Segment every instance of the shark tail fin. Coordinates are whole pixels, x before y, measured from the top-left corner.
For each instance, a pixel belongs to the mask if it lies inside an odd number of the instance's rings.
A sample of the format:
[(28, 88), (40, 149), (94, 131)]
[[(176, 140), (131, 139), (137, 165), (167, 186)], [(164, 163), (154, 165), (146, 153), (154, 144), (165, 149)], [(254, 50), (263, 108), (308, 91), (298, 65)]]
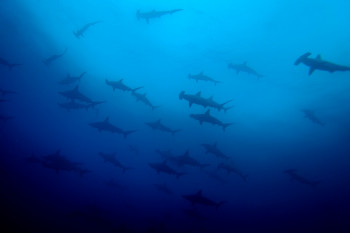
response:
[(308, 52), (306, 53), (301, 56), (295, 61), (294, 65), (298, 65), (302, 62), (308, 57), (312, 54), (309, 52)]
[(72, 32), (77, 39), (80, 39), (80, 36), (77, 31), (74, 31)]
[(219, 105), (222, 107), (225, 107), (223, 106), (233, 101), (233, 99), (231, 99)]
[(84, 72), (80, 74), (78, 78), (79, 83), (81, 79), (86, 73), (87, 72), (85, 72)]
[(226, 123), (222, 125), (223, 129), (223, 131), (225, 131), (227, 127), (233, 125), (233, 123)]
[(218, 209), (220, 207), (222, 207), (220, 206), (226, 203), (226, 201), (222, 201), (216, 204), (216, 209)]
[(174, 130), (171, 132), (173, 136), (177, 133), (183, 130), (180, 129), (178, 130)]
[(179, 95), (179, 99), (182, 100), (184, 96), (185, 92), (186, 91), (181, 91)]
[(137, 130), (127, 130), (129, 131), (124, 131), (123, 134), (124, 138), (127, 138), (128, 135), (132, 133), (137, 132)]
[(11, 71), (13, 67), (20, 66), (23, 64), (8, 64), (8, 67), (10, 71)]

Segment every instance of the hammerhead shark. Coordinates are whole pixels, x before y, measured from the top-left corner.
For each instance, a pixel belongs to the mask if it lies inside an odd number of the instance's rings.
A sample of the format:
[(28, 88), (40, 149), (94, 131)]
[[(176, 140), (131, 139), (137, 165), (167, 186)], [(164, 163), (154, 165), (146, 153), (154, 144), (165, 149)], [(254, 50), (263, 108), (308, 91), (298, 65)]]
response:
[(226, 202), (216, 202), (208, 198), (203, 196), (202, 194), (202, 190), (199, 190), (197, 193), (188, 195), (183, 195), (182, 197), (187, 200), (191, 202), (193, 204), (191, 205), (198, 204), (199, 204), (207, 206), (216, 206), (214, 207), (218, 208), (223, 204)]
[(101, 23), (101, 21), (93, 21), (95, 22), (91, 22), (86, 24), (81, 28), (74, 32), (72, 33), (79, 39), (81, 38), (79, 37), (84, 37), (84, 34), (87, 30), (88, 29), (92, 26), (96, 24)]
[(191, 114), (190, 117), (198, 121), (202, 126), (203, 122), (206, 122), (215, 125), (221, 126), (223, 128), (223, 132), (229, 126), (233, 124), (234, 123), (224, 123), (211, 115), (210, 114), (210, 110), (208, 110), (203, 114)]
[(146, 122), (145, 124), (152, 128), (153, 130), (157, 130), (165, 132), (168, 132), (172, 134), (172, 135), (176, 135), (174, 134), (177, 133), (181, 131), (180, 129), (178, 130), (174, 130), (164, 125), (161, 121), (161, 119), (158, 120), (154, 122)]
[(309, 52), (308, 52), (304, 54), (297, 59), (294, 64), (296, 65), (300, 65), (298, 64), (302, 63), (310, 68), (309, 71), (308, 75), (310, 75), (316, 70), (323, 70), (332, 73), (336, 71), (350, 71), (350, 67), (340, 65), (326, 61), (321, 58), (321, 55), (317, 55), (317, 57), (315, 58), (310, 58), (308, 57), (312, 54)]
[(0, 58), (0, 65), (7, 66), (9, 70), (12, 70), (12, 68), (17, 66), (21, 66), (21, 64), (15, 64), (11, 63), (6, 60), (2, 58)]
[(190, 79), (192, 79), (196, 81), (196, 82), (201, 81), (206, 81), (214, 83), (215, 86), (217, 84), (221, 82), (216, 80), (215, 80), (212, 78), (206, 75), (202, 72), (198, 73), (200, 74), (193, 75), (189, 74), (188, 77)]
[(105, 131), (113, 133), (122, 134), (124, 137), (125, 138), (130, 134), (136, 132), (136, 130), (124, 130), (114, 125), (109, 122), (109, 117), (106, 117), (106, 118), (104, 121), (91, 123), (89, 125), (94, 128), (95, 128), (100, 132)]
[(264, 76), (260, 74), (256, 71), (247, 65), (247, 62), (245, 62), (241, 64), (234, 64), (230, 63), (228, 66), (228, 68), (235, 70), (238, 75), (240, 72), (245, 72), (252, 75), (257, 76), (255, 77), (260, 78)]
[(43, 63), (47, 66), (48, 66), (54, 61), (60, 58), (65, 55), (68, 49), (66, 47), (64, 51), (62, 52), (64, 53), (58, 54), (51, 55), (50, 57), (49, 57), (43, 60)]
[(149, 12), (145, 12), (141, 13), (138, 9), (136, 15), (138, 20), (141, 19), (145, 19), (148, 24), (149, 22), (149, 20), (155, 18), (160, 18), (160, 17), (168, 14), (171, 15), (174, 13), (184, 10), (182, 9), (173, 9), (175, 10), (163, 11), (157, 11), (153, 10)]
[(75, 77), (69, 75), (71, 74), (67, 74), (66, 78), (61, 80), (61, 81), (58, 82), (58, 84), (64, 85), (68, 85), (72, 84), (76, 82), (80, 82), (81, 78), (87, 73), (85, 72), (81, 73), (79, 76)]

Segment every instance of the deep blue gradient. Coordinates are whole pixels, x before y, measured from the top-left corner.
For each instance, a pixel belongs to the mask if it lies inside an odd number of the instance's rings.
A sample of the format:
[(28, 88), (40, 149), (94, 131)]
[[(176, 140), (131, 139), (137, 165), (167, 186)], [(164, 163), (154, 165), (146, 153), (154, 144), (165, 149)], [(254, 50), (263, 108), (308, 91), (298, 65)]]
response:
[[(0, 116), (12, 116), (16, 118), (6, 121), (0, 120), (0, 204), (2, 226), (10, 227), (11, 232), (332, 232), (350, 232), (350, 72), (329, 72), (317, 70), (309, 76), (309, 68), (302, 64), (294, 66), (295, 59), (309, 51), (313, 59), (321, 53), (322, 59), (350, 67), (350, 2), (343, 0), (282, 1), (272, 0), (218, 1), (152, 0), (97, 1), (91, 0), (0, 0), (0, 58), (23, 65), (10, 69), (0, 64), (0, 88), (17, 92), (0, 98), (8, 100), (0, 103)], [(235, 123), (223, 131), (221, 127), (195, 121), (189, 115), (204, 113), (206, 109), (197, 105), (189, 106), (187, 101), (178, 99), (181, 91), (213, 98), (220, 103), (233, 99), (227, 106), (232, 108), (225, 112), (212, 109), (210, 114), (226, 123)], [(67, 101), (59, 92), (73, 89), (78, 83), (64, 86), (57, 83), (68, 75), (77, 76), (86, 71), (79, 84), (79, 90), (93, 100), (106, 102), (93, 108), (67, 111), (58, 105)], [(169, 150), (176, 155), (183, 155), (187, 149), (190, 155), (201, 163), (211, 165), (202, 169), (188, 166), (179, 167), (169, 162), (166, 163), (177, 171), (185, 173), (181, 178), (154, 171), (148, 163), (160, 163), (164, 160), (155, 150)], [(39, 163), (31, 163), (26, 160), (33, 154), (41, 159), (58, 151), (68, 159), (93, 172), (80, 177), (78, 172), (50, 169)], [(113, 89), (105, 83), (105, 79), (117, 81), (123, 78), (125, 84), (133, 88), (144, 87), (137, 92), (144, 93), (157, 108), (153, 110), (136, 99), (131, 93)], [(138, 130), (126, 138), (116, 133), (99, 132), (88, 124), (106, 119), (124, 130)], [(193, 205), (181, 196), (199, 192), (216, 202), (225, 201), (220, 207)], [(164, 11), (174, 9), (184, 9), (176, 13), (149, 20), (137, 19), (136, 12)], [(229, 69), (228, 63), (241, 64), (245, 62), (261, 74), (262, 78)], [(169, 133), (153, 130), (144, 123), (159, 120), (169, 128), (182, 130), (173, 136)], [(230, 157), (229, 162), (207, 153), (201, 145), (216, 143), (220, 150)], [(99, 153), (115, 153), (119, 162), (133, 169), (125, 171), (103, 160)], [(246, 182), (234, 172), (228, 175), (216, 167), (223, 162), (233, 164), (247, 177)], [(308, 180), (320, 182), (315, 187), (292, 179), (284, 170), (296, 168), (298, 174)], [(187, 75), (201, 72), (221, 82), (217, 85), (207, 82), (190, 80)], [(304, 116), (302, 109), (311, 109), (325, 126), (317, 124)], [(76, 38), (73, 32), (94, 21), (102, 21), (87, 29), (82, 38)], [(42, 61), (52, 55), (62, 53), (67, 47), (67, 53), (47, 67)], [(154, 184), (166, 184), (173, 193), (168, 195), (156, 189)], [(114, 187), (106, 185), (112, 179), (121, 187)], [(201, 216), (191, 216), (183, 210), (192, 210)], [(213, 173), (221, 177), (220, 182), (207, 174)], [(137, 148), (137, 154), (129, 147)]]

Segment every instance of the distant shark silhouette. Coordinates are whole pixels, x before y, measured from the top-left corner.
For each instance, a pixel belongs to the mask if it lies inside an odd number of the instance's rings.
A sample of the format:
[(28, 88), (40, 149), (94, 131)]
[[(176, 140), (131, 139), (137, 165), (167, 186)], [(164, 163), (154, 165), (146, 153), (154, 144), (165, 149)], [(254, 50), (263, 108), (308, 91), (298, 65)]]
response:
[(210, 115), (210, 110), (208, 110), (203, 114), (191, 114), (190, 117), (198, 121), (202, 126), (203, 122), (205, 122), (209, 123), (209, 124), (221, 126), (223, 128), (223, 132), (229, 126), (233, 124), (234, 123), (224, 123), (216, 118)]
[(149, 166), (155, 170), (156, 170), (157, 174), (161, 173), (162, 172), (171, 175), (175, 175), (177, 179), (178, 178), (181, 178), (179, 177), (186, 174), (184, 173), (178, 172), (173, 169), (167, 165), (166, 161), (161, 162), (163, 163), (149, 163)]
[(217, 202), (213, 201), (208, 198), (204, 197), (202, 194), (202, 190), (199, 190), (197, 193), (188, 195), (183, 195), (182, 197), (187, 200), (191, 202), (193, 204), (191, 205), (198, 204), (208, 206), (214, 206), (218, 209), (221, 205), (225, 203), (226, 202)]
[(175, 164), (179, 167), (185, 166), (186, 165), (195, 167), (199, 167), (201, 169), (206, 167), (210, 165), (208, 164), (202, 164), (192, 157), (189, 156), (189, 150), (187, 150), (183, 155), (179, 156), (169, 156), (166, 160)]
[(311, 186), (312, 187), (316, 188), (320, 183), (319, 181), (311, 181), (307, 179), (306, 178), (301, 176), (296, 173), (298, 171), (295, 169), (287, 169), (289, 170), (285, 170), (284, 173), (288, 174), (291, 178), (291, 180), (295, 180), (299, 182), (300, 183)]
[(97, 122), (91, 123), (89, 125), (94, 128), (96, 128), (99, 132), (106, 131), (108, 132), (122, 134), (124, 137), (125, 138), (130, 134), (136, 132), (136, 130), (124, 130), (113, 125), (109, 122), (109, 117), (106, 117), (104, 121)]
[(95, 22), (91, 22), (86, 24), (81, 28), (74, 32), (73, 33), (76, 37), (76, 38), (80, 39), (80, 37), (84, 37), (84, 34), (90, 27), (99, 23), (101, 23), (101, 21), (93, 21)]
[(206, 153), (210, 153), (214, 155), (219, 158), (228, 159), (230, 158), (217, 148), (217, 142), (215, 142), (215, 143), (211, 145), (212, 144), (202, 144), (202, 145), (206, 151)]
[(138, 87), (133, 89), (128, 86), (124, 84), (123, 79), (121, 79), (117, 81), (110, 81), (107, 79), (105, 79), (105, 83), (109, 86), (111, 86), (113, 89), (114, 92), (116, 88), (117, 89), (124, 91), (131, 91), (129, 92), (135, 91), (143, 87)]
[(145, 124), (152, 128), (154, 130), (158, 130), (164, 132), (168, 132), (172, 134), (173, 135), (174, 135), (182, 130), (178, 129), (180, 130), (175, 130), (171, 129), (163, 124), (161, 121), (161, 119), (158, 120), (154, 122), (146, 122)]
[(12, 94), (16, 94), (16, 92), (15, 91), (5, 90), (0, 88), (0, 92), (3, 97), (5, 97), (7, 95)]
[(248, 176), (248, 175), (243, 174), (241, 171), (236, 168), (233, 164), (221, 163), (220, 163), (217, 168), (220, 169), (224, 170), (228, 173), (226, 174), (230, 174), (231, 172), (236, 174), (241, 177), (245, 182), (246, 180)]
[(87, 73), (85, 72), (84, 72), (79, 75), (80, 76), (74, 77), (70, 76), (70, 74), (67, 74), (66, 78), (58, 82), (59, 84), (64, 85), (68, 85), (72, 84), (76, 82), (80, 82), (81, 78)]
[(9, 70), (12, 70), (12, 68), (17, 66), (21, 66), (23, 64), (15, 64), (11, 63), (6, 60), (2, 58), (0, 58), (0, 65), (7, 66)]
[(327, 71), (332, 73), (336, 71), (350, 71), (350, 67), (339, 65), (326, 61), (321, 58), (321, 55), (317, 55), (317, 57), (315, 58), (310, 58), (308, 57), (312, 54), (309, 52), (308, 52), (304, 54), (297, 59), (294, 64), (296, 65), (300, 65), (298, 64), (302, 63), (307, 66), (310, 67), (308, 75), (310, 75), (316, 70), (320, 70)]
[(70, 101), (65, 103), (58, 103), (59, 106), (67, 110), (68, 112), (72, 110), (76, 110), (83, 109), (88, 110), (89, 108), (93, 108), (97, 105), (104, 103), (106, 102), (104, 101), (100, 101), (94, 102), (87, 104), (78, 103), (73, 100)]
[(190, 79), (192, 79), (196, 81), (196, 82), (201, 81), (205, 81), (214, 83), (215, 86), (217, 84), (222, 82), (215, 80), (212, 78), (206, 75), (202, 72), (198, 73), (200, 74), (194, 75), (189, 74), (188, 77)]
[(4, 122), (6, 122), (15, 118), (14, 116), (10, 116), (0, 115), (0, 120)]
[(252, 75), (257, 76), (255, 77), (260, 78), (264, 76), (260, 74), (253, 69), (247, 65), (247, 62), (245, 62), (241, 64), (234, 64), (230, 63), (228, 66), (228, 68), (235, 70), (238, 75), (240, 72), (245, 72)]
[(135, 92), (140, 88), (135, 88), (137, 89), (132, 90), (132, 96), (134, 96), (135, 97), (137, 102), (139, 101), (143, 103), (147, 106), (151, 107), (152, 110), (156, 110), (154, 109), (159, 108), (159, 106), (156, 106), (152, 104), (148, 98), (147, 99), (146, 93), (142, 94)]
[(166, 184), (167, 183), (162, 183), (164, 184), (154, 184), (154, 185), (158, 191), (162, 192), (168, 195), (174, 194), (173, 193), (168, 187)]
[[(60, 154), (60, 150), (57, 150), (55, 153), (44, 156), (43, 155), (42, 165), (47, 168), (55, 170), (57, 174), (61, 171), (73, 171), (78, 173), (81, 177), (86, 174), (92, 172), (91, 170), (81, 168), (81, 163), (73, 162), (69, 160), (64, 156)], [(36, 160), (36, 159), (33, 154), (29, 161), (33, 161)]]
[(51, 65), (51, 63), (65, 55), (68, 49), (66, 47), (64, 51), (64, 52), (60, 54), (56, 54), (52, 55), (49, 57), (43, 60), (43, 63), (47, 66)]
[(321, 126), (325, 126), (325, 123), (324, 123), (316, 116), (314, 111), (309, 109), (303, 109), (301, 110), (304, 114), (304, 117), (308, 119), (314, 123), (317, 124)]
[(224, 110), (224, 112), (225, 112), (233, 107), (226, 107), (224, 106), (233, 100), (231, 100), (227, 101), (221, 104), (220, 104), (213, 100), (213, 96), (209, 97), (210, 98), (205, 98), (201, 96), (201, 91), (195, 94), (185, 94), (185, 91), (181, 91), (179, 95), (179, 99), (181, 100), (184, 99), (188, 101), (190, 107), (194, 104), (200, 105), (201, 106), (205, 108), (210, 107), (218, 110), (219, 111)]
[(133, 168), (129, 167), (127, 167), (120, 163), (116, 158), (116, 153), (112, 153), (110, 154), (99, 152), (99, 155), (103, 158), (104, 162), (108, 162), (115, 166), (116, 167), (118, 167), (122, 169), (123, 171), (124, 172)]
[(76, 86), (76, 87), (71, 90), (60, 92), (58, 93), (65, 97), (71, 100), (79, 100), (79, 101), (88, 103), (92, 104), (95, 102), (83, 94), (79, 91), (79, 85)]
[(171, 14), (184, 10), (182, 9), (173, 9), (175, 10), (163, 11), (157, 11), (153, 10), (149, 12), (147, 12), (141, 13), (138, 9), (136, 15), (138, 20), (141, 19), (145, 19), (148, 24), (149, 22), (149, 20), (155, 18), (159, 18), (165, 15), (169, 15), (167, 14), (173, 15)]

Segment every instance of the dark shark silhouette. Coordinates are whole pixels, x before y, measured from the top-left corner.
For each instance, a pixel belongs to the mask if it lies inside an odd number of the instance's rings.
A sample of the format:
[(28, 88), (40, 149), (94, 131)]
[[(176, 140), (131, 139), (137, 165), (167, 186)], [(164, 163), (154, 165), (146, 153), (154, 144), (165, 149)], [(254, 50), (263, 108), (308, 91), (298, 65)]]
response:
[(51, 65), (51, 63), (65, 55), (68, 49), (66, 47), (64, 51), (62, 52), (64, 53), (58, 54), (51, 55), (50, 57), (49, 57), (43, 60), (43, 63), (47, 66)]
[(178, 129), (180, 130), (174, 130), (164, 125), (161, 121), (161, 119), (160, 119), (154, 122), (146, 122), (145, 124), (152, 128), (154, 130), (158, 130), (164, 132), (168, 132), (172, 134), (173, 135), (174, 135), (182, 130)]
[(243, 173), (232, 164), (222, 163), (220, 163), (217, 168), (220, 169), (225, 170), (227, 172), (228, 176), (231, 172), (236, 174), (241, 177), (245, 182), (246, 180), (248, 176), (248, 175), (243, 174)]
[(166, 160), (175, 164), (179, 167), (185, 166), (185, 165), (202, 168), (209, 166), (209, 164), (202, 164), (197, 161), (197, 160), (192, 157), (189, 156), (189, 150), (187, 150), (183, 155), (177, 156), (172, 156), (167, 158)]
[(58, 84), (64, 85), (68, 85), (78, 82), (80, 82), (81, 78), (87, 73), (85, 72), (81, 73), (79, 76), (75, 77), (69, 75), (71, 74), (67, 74), (66, 78), (61, 80), (61, 81), (58, 82)]
[(131, 167), (127, 167), (120, 163), (120, 161), (116, 159), (116, 153), (112, 153), (110, 154), (99, 152), (99, 155), (103, 158), (104, 162), (108, 162), (115, 166), (116, 167), (117, 167), (121, 168), (124, 173), (126, 171), (132, 169)]
[(140, 88), (137, 88), (133, 90), (132, 91), (131, 95), (135, 97), (137, 102), (139, 101), (143, 103), (147, 106), (151, 107), (152, 110), (156, 110), (155, 109), (160, 107), (158, 106), (153, 105), (147, 97), (146, 93), (142, 94), (135, 92)]
[(15, 118), (14, 116), (10, 116), (0, 115), (0, 120), (4, 122), (6, 122)]
[(138, 90), (139, 89), (143, 87), (139, 87), (132, 89), (134, 88), (131, 88), (123, 83), (123, 79), (121, 79), (118, 81), (110, 81), (107, 79), (105, 79), (105, 83), (113, 88), (113, 90), (114, 92), (116, 88), (117, 89), (124, 91), (130, 91), (130, 92)]
[(109, 122), (109, 117), (106, 117), (104, 121), (97, 122), (91, 123), (89, 125), (94, 128), (95, 128), (100, 132), (105, 131), (113, 133), (122, 134), (124, 137), (125, 138), (130, 134), (136, 132), (136, 130), (124, 130), (115, 126)]
[(229, 70), (230, 69), (236, 70), (236, 73), (239, 74), (241, 72), (245, 72), (252, 75), (257, 76), (255, 77), (260, 78), (264, 76), (260, 74), (253, 69), (251, 67), (247, 66), (247, 62), (245, 62), (241, 64), (234, 64), (230, 63), (228, 66)]
[(312, 187), (316, 188), (319, 184), (321, 182), (317, 181), (311, 181), (297, 174), (297, 170), (295, 169), (287, 169), (289, 170), (285, 170), (284, 173), (288, 174), (291, 178), (291, 180), (295, 180), (299, 182), (300, 183), (311, 186)]
[(209, 97), (210, 98), (205, 98), (201, 96), (201, 91), (195, 94), (185, 94), (185, 91), (181, 91), (179, 95), (179, 99), (181, 100), (184, 99), (188, 101), (190, 107), (194, 104), (200, 105), (201, 106), (205, 108), (210, 107), (218, 110), (219, 111), (224, 110), (224, 112), (225, 112), (233, 107), (226, 107), (224, 106), (233, 100), (231, 100), (227, 101), (221, 104), (220, 104), (213, 100), (213, 96)]
[(205, 122), (209, 123), (209, 124), (221, 126), (223, 128), (223, 132), (229, 126), (233, 124), (234, 123), (224, 123), (216, 118), (210, 115), (210, 110), (208, 110), (203, 114), (191, 114), (190, 117), (198, 121), (202, 126), (203, 122)]
[(0, 58), (0, 65), (7, 66), (9, 70), (12, 70), (12, 68), (17, 66), (21, 66), (23, 64), (15, 64), (11, 63), (6, 60), (2, 58)]
[(191, 202), (193, 204), (191, 205), (198, 204), (208, 206), (216, 206), (214, 207), (218, 208), (223, 204), (226, 202), (217, 202), (213, 201), (208, 198), (204, 197), (202, 194), (202, 190), (199, 190), (197, 193), (188, 195), (183, 195), (182, 197), (187, 200)]
[(303, 109), (301, 110), (304, 114), (304, 117), (308, 119), (314, 123), (317, 124), (321, 126), (325, 126), (325, 123), (324, 123), (316, 116), (314, 111), (309, 109)]
[(74, 32), (73, 33), (76, 37), (76, 38), (80, 39), (80, 37), (84, 37), (84, 33), (92, 26), (93, 26), (97, 24), (102, 22), (100, 21), (93, 21), (95, 22), (91, 22), (86, 24), (81, 28)]
[(161, 162), (163, 163), (149, 163), (149, 166), (155, 170), (156, 170), (157, 174), (161, 173), (162, 172), (171, 175), (175, 175), (177, 179), (178, 178), (181, 178), (179, 177), (186, 174), (184, 173), (178, 172), (173, 169), (172, 168), (168, 166), (166, 161)]
[(300, 65), (298, 64), (302, 63), (307, 66), (310, 67), (308, 75), (310, 75), (316, 70), (320, 70), (327, 71), (332, 73), (336, 71), (350, 71), (350, 67), (339, 65), (326, 61), (321, 58), (321, 55), (317, 55), (317, 57), (315, 58), (310, 58), (308, 57), (312, 54), (309, 52), (308, 52), (304, 54), (297, 59), (294, 64), (296, 65)]
[(166, 194), (169, 195), (173, 194), (173, 193), (168, 187), (166, 183), (162, 183), (164, 184), (154, 184), (154, 185), (157, 190)]
[[(61, 171), (71, 171), (79, 173), (81, 177), (85, 174), (92, 172), (91, 170), (81, 168), (82, 163), (73, 162), (66, 158), (65, 156), (61, 155), (60, 150), (57, 150), (55, 153), (44, 156), (42, 156), (42, 165), (47, 168), (55, 170), (57, 174)], [(34, 159), (33, 157), (32, 160)]]
[(79, 91), (79, 85), (76, 86), (76, 87), (71, 90), (60, 92), (58, 93), (60, 94), (68, 99), (73, 100), (78, 100), (82, 102), (90, 103), (91, 104), (95, 102), (91, 100), (91, 99), (86, 96)]
[(196, 82), (201, 81), (205, 81), (214, 83), (215, 86), (217, 84), (222, 82), (215, 80), (212, 78), (206, 75), (202, 72), (198, 73), (200, 74), (194, 75), (189, 74), (188, 77), (190, 79), (192, 79), (196, 81)]
[(12, 94), (16, 94), (16, 92), (14, 91), (9, 90), (5, 90), (0, 88), (0, 92), (3, 97), (5, 97), (7, 95)]
[(157, 11), (153, 10), (149, 12), (143, 12), (143, 13), (138, 10), (136, 14), (138, 20), (141, 19), (145, 19), (148, 24), (149, 22), (149, 20), (155, 18), (159, 18), (165, 15), (169, 15), (167, 14), (173, 15), (171, 14), (184, 10), (182, 9), (173, 9), (175, 10), (163, 11)]
[(217, 148), (217, 142), (213, 142), (215, 143), (211, 145), (212, 144), (202, 144), (202, 145), (206, 151), (204, 152), (206, 153), (210, 153), (214, 155), (219, 158), (228, 159), (230, 158)]
[(59, 106), (67, 110), (68, 112), (72, 110), (76, 110), (83, 109), (88, 110), (89, 108), (93, 108), (97, 105), (105, 103), (105, 101), (100, 101), (94, 102), (87, 104), (78, 103), (73, 100), (71, 100), (71, 101), (63, 103), (58, 103)]

